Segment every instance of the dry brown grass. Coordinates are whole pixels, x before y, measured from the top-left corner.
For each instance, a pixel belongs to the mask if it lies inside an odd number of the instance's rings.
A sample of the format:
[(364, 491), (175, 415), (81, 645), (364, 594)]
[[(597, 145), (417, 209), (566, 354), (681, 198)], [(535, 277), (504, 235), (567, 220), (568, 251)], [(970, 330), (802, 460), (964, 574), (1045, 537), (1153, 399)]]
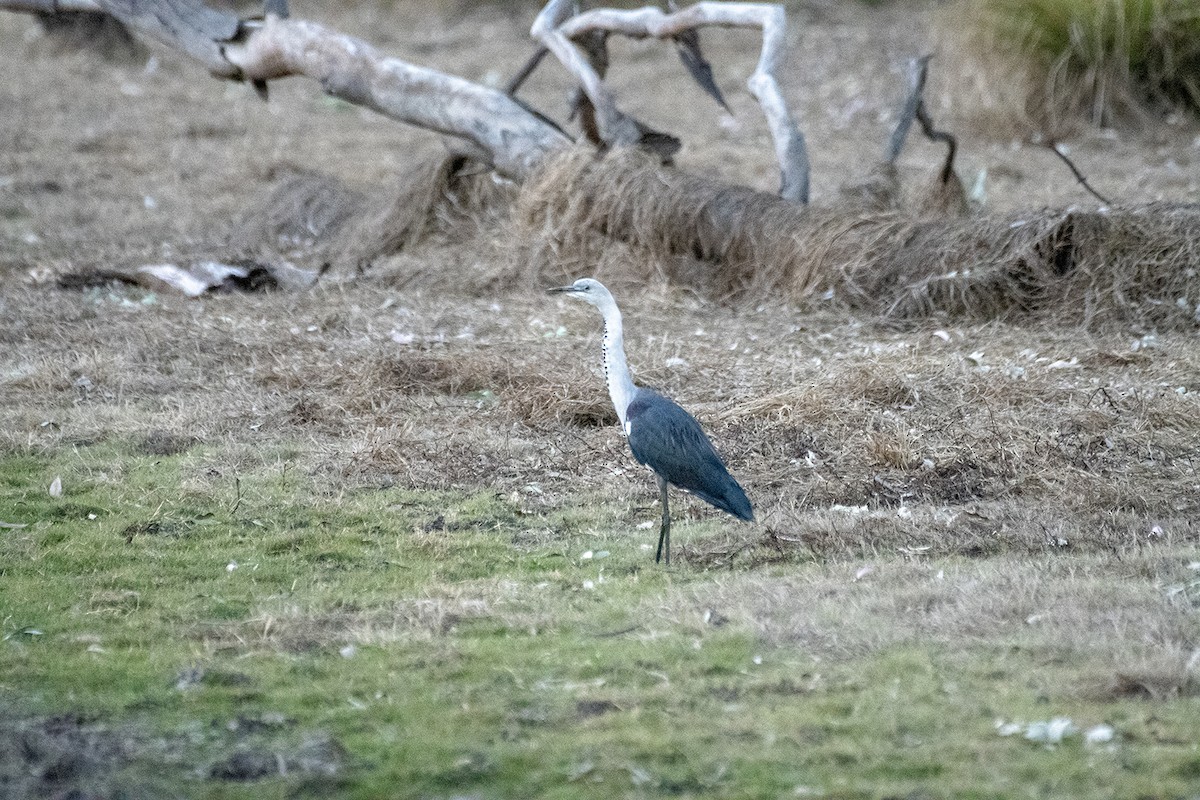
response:
[(365, 271), (380, 259), (395, 255), (421, 241), (436, 238), (455, 242), (497, 222), (497, 210), (504, 211), (513, 192), (511, 184), (495, 179), (490, 170), (463, 156), (446, 156), (416, 165), (383, 186), (364, 192), (329, 176), (304, 170), (287, 170), (238, 225), (228, 244), (234, 252), (254, 255), (281, 251), (288, 256), (311, 264), (331, 263), (345, 272)]
[(553, 161), (539, 177), (523, 188), (516, 212), (519, 237), (531, 244), (519, 278), (529, 283), (570, 271), (573, 264), (603, 264), (605, 273), (635, 285), (661, 276), (720, 300), (736, 296), (752, 302), (781, 293), (798, 303), (826, 290), (851, 305), (897, 320), (919, 317), (1040, 318), (1085, 327), (1112, 322), (1192, 329), (1197, 323), (1200, 280), (1194, 267), (1200, 257), (1200, 209), (1183, 204), (1085, 212), (1071, 209), (959, 220), (897, 213), (862, 213), (842, 208), (819, 209), (794, 207), (770, 196), (666, 170), (634, 151), (612, 152), (601, 158), (582, 148)]
[(532, 269), (564, 259), (587, 263), (599, 260), (609, 241), (616, 240), (632, 245), (638, 257), (624, 260), (623, 278), (645, 282), (656, 272), (674, 282), (693, 287), (717, 299), (783, 290), (798, 298), (808, 293), (819, 258), (812, 256), (819, 233), (804, 234), (820, 226), (822, 217), (770, 195), (740, 187), (724, 185), (675, 170), (663, 169), (646, 155), (631, 149), (617, 149), (600, 157), (583, 146), (554, 159), (522, 189), (515, 215), (520, 235), (530, 243)]
[[(612, 75), (623, 96), (696, 131), (679, 159), (696, 181), (615, 154), (608, 163), (568, 154), (558, 177), (526, 196), (449, 172), (420, 135), (321, 101), (309, 85), (273, 86), (271, 104), (173, 65), (118, 74), (16, 48), (0, 48), (18, 115), (0, 115), (0, 137), (10, 158), (0, 182), (0, 452), (16, 466), (61, 463), (67, 495), (81, 485), (126, 498), (134, 524), (113, 531), (118, 547), (190, 531), (168, 515), (236, 504), (241, 480), (244, 514), (284, 516), (329, 505), (366, 559), (400, 537), (437, 566), (464, 563), (455, 547), (495, 521), (493, 577), (403, 584), (406, 566), (372, 561), (375, 585), (320, 595), (321, 569), (304, 561), (282, 580), (312, 578), (312, 594), (253, 592), (244, 615), (186, 631), (201, 658), (413, 641), (439, 667), (461, 650), (453, 628), (614, 632), (605, 615), (635, 617), (631, 639), (702, 638), (713, 625), (805, 666), (804, 681), (821, 682), (826, 662), (906, 647), (998, 671), (988, 683), (1040, 690), (1067, 675), (1091, 678), (1048, 696), (1192, 703), (1197, 691), (1196, 545), (1200, 542), (1200, 359), (1195, 334), (1195, 215), (1181, 204), (1195, 188), (1164, 165), (1194, 159), (1191, 132), (1177, 140), (1084, 142), (1096, 185), (1135, 202), (1160, 191), (1172, 204), (1131, 211), (1019, 214), (1012, 209), (1068, 206), (1083, 194), (1067, 180), (1055, 182), (1005, 139), (963, 143), (966, 164), (993, 169), (993, 215), (934, 222), (914, 212), (780, 211), (768, 196), (721, 188), (717, 178), (773, 186), (769, 144), (750, 100), (735, 93), (754, 58), (742, 39), (704, 40), (739, 118), (719, 126), (665, 88), (644, 86), (643, 50)], [(743, 526), (691, 497), (674, 494), (677, 565), (651, 573), (657, 492), (617, 430), (599, 368), (599, 322), (591, 311), (546, 297), (541, 288), (595, 273), (618, 292), (635, 377), (672, 395), (699, 418), (754, 502), (759, 522)], [(918, 52), (919, 13), (833, 3), (799, 27), (792, 92), (813, 148), (818, 206), (834, 207), (832, 188), (875, 160), (889, 108), (879, 86), (897, 83), (883, 57)], [(59, 291), (46, 274), (225, 248), (229, 219), (246, 222), (244, 246), (338, 263), (311, 292), (181, 298), (129, 288)], [(394, 50), (477, 79), (527, 45), (526, 29), (470, 20), (407, 28), (375, 5), (361, 14), (328, 7), (334, 24), (372, 37), (385, 29)], [(148, 602), (115, 583), (81, 599), (97, 620), (136, 615)], [(382, 535), (359, 510), (388, 515), (390, 496), (415, 498), (414, 525)], [(919, 187), (941, 159), (916, 147), (897, 166), (904, 187)], [(704, 215), (740, 202), (753, 215), (734, 236), (718, 235)], [(290, 163), (319, 164), (329, 176), (283, 181), (273, 201), (254, 206)], [(487, 504), (486, 513), (464, 523), (425, 489)], [(573, 583), (551, 601), (528, 569), (549, 556), (548, 580)], [(278, 532), (281, 549), (326, 541), (327, 530)], [(587, 593), (572, 582), (592, 568), (623, 577)], [(729, 260), (718, 272), (678, 242), (700, 231), (702, 256)], [(17, 556), (38, 558), (42, 539), (8, 537)], [(679, 220), (672, 233), (650, 228), (645, 207)], [(550, 109), (567, 88), (551, 82), (538, 98)], [(414, 164), (431, 165), (404, 188), (393, 180)], [(491, 222), (517, 205), (520, 227)], [(828, 56), (830, 35), (855, 62)], [(20, 43), (22, 30), (0, 18), (3, 34)], [(603, 546), (608, 560), (571, 560)], [(647, 205), (620, 203), (638, 191)]]

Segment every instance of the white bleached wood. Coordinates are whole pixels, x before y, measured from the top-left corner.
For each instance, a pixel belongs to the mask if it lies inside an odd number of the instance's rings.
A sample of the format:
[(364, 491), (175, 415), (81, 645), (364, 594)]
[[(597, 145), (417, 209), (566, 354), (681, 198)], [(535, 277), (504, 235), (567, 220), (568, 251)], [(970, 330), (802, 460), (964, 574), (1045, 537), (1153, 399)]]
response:
[(76, 12), (98, 12), (104, 10), (97, 0), (5, 0), (0, 6), (5, 10), (23, 13), (53, 13)]
[(319, 82), (328, 94), (377, 111), (391, 118), (452, 137), (462, 146), (455, 148), (484, 156), (501, 174), (518, 180), (526, 178), (549, 154), (570, 147), (570, 139), (551, 124), (535, 116), (502, 92), (450, 75), (384, 55), (366, 42), (311, 22), (269, 15), (263, 21), (241, 21), (231, 15), (213, 11), (193, 0), (0, 0), (0, 9), (30, 13), (105, 11), (135, 30), (199, 59), (213, 74), (261, 82), (291, 76), (306, 76)]
[(561, 30), (561, 26), (574, 10), (573, 0), (550, 0), (535, 19), (530, 32), (531, 36), (549, 50), (576, 79), (595, 109), (597, 125), (604, 141), (610, 145), (633, 145), (639, 141), (641, 133), (634, 121), (619, 111), (614, 100), (599, 75), (576, 45)]
[(748, 89), (761, 106), (774, 142), (775, 151), (781, 174), (780, 195), (786, 199), (807, 202), (809, 166), (804, 138), (786, 104), (776, 77), (786, 54), (786, 15), (782, 5), (732, 2), (702, 2), (668, 14), (653, 6), (633, 10), (595, 9), (573, 16), (571, 0), (550, 0), (534, 22), (531, 35), (549, 49), (578, 81), (595, 108), (602, 138), (613, 146), (637, 142), (638, 130), (631, 120), (619, 112), (610, 92), (572, 40), (588, 32), (603, 31), (638, 38), (667, 39), (689, 30), (707, 26), (761, 29), (763, 42), (757, 68), (747, 81)]
[(514, 178), (525, 178), (549, 153), (568, 147), (569, 139), (551, 125), (536, 118), (505, 94), (470, 81), (386, 56), (365, 42), (308, 21), (270, 17), (251, 30), (243, 42), (225, 45), (224, 55), (248, 80), (271, 80), (297, 74), (313, 78), (330, 94), (404, 122), (466, 140), (488, 154), (497, 171)]

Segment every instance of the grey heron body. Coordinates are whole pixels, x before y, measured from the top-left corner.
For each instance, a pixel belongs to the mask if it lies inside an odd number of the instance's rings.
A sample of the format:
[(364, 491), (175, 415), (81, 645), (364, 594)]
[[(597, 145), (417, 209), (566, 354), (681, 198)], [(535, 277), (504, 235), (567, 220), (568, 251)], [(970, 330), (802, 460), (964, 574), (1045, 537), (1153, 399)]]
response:
[(668, 487), (673, 485), (688, 491), (712, 505), (742, 520), (751, 521), (754, 517), (750, 502), (741, 487), (731, 475), (695, 418), (676, 403), (656, 392), (633, 383), (624, 352), (622, 315), (611, 294), (604, 285), (594, 279), (583, 278), (568, 286), (549, 290), (583, 300), (597, 307), (604, 318), (603, 354), (606, 378), (610, 395), (635, 459), (655, 472), (659, 486), (662, 516), (656, 562), (664, 559), (670, 564), (670, 522)]

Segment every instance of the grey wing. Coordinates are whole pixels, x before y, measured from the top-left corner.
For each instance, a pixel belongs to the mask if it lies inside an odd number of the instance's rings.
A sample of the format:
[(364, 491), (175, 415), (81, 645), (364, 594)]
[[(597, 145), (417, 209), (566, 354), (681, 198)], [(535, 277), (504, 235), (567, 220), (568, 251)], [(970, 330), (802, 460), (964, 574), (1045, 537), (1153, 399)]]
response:
[(635, 458), (641, 463), (650, 467), (669, 483), (689, 491), (714, 506), (745, 520), (753, 519), (752, 508), (742, 489), (729, 474), (718, 454), (694, 417), (670, 400), (647, 390), (640, 390), (627, 411), (629, 444)]
[(634, 456), (639, 462), (650, 467), (671, 483), (686, 489), (703, 488), (704, 476), (715, 469), (724, 470), (721, 460), (697, 421), (690, 414), (673, 402), (659, 395), (642, 398), (643, 391), (630, 405), (628, 414), (629, 424), (628, 441)]

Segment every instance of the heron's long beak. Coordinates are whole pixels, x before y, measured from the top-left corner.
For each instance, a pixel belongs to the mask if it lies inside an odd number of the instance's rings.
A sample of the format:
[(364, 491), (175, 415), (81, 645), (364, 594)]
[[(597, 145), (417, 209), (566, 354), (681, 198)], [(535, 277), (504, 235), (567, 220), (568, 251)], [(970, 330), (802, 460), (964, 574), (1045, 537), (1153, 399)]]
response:
[(574, 286), (566, 286), (562, 287), (559, 287), (547, 289), (547, 294), (562, 293), (569, 292), (573, 290)]

